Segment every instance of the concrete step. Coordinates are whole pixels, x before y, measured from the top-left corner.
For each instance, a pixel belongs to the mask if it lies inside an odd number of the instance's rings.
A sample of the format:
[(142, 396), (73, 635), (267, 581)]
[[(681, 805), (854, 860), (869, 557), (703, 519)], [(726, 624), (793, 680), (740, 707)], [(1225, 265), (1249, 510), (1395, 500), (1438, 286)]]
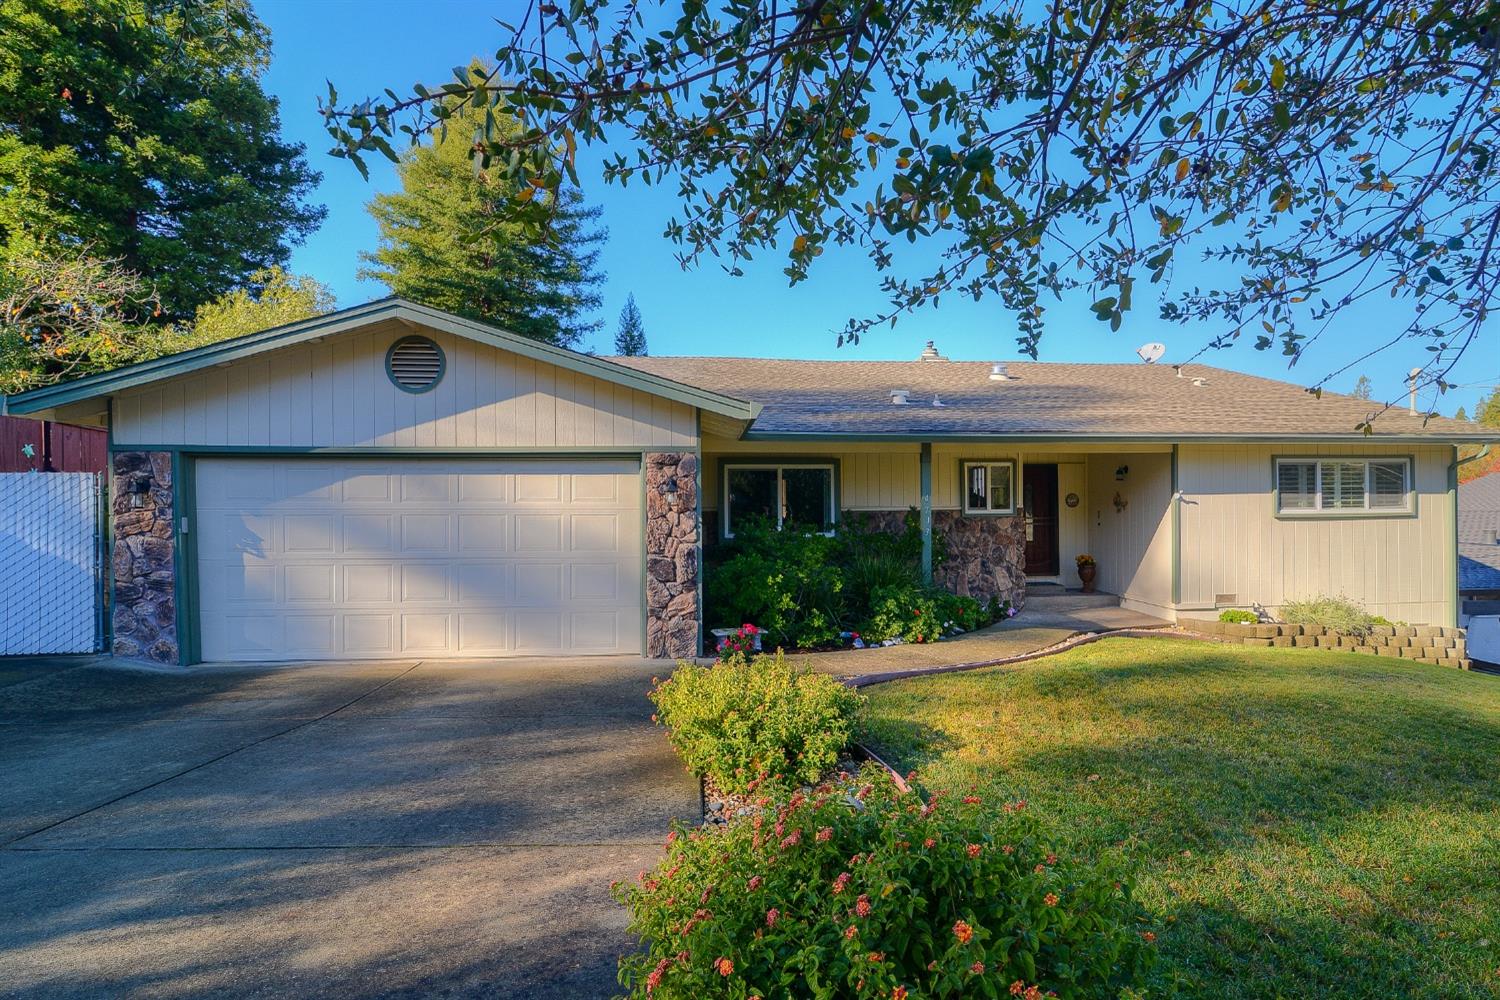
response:
[(1101, 593), (1085, 594), (1078, 590), (1068, 589), (1053, 585), (1028, 585), (1026, 592), (1026, 609), (1031, 610), (1039, 610), (1043, 609), (1061, 611), (1118, 607), (1119, 599), (1117, 595)]

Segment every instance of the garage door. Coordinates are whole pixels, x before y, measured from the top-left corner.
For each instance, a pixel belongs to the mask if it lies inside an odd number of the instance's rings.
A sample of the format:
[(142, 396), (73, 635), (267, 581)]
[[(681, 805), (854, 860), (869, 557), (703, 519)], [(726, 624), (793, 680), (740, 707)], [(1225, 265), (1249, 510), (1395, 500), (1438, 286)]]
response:
[(201, 655), (207, 661), (446, 657), (545, 654), (638, 654), (642, 647), (642, 511), (638, 464), (633, 461), (526, 462), (313, 460), (280, 458), (199, 460), (195, 477)]

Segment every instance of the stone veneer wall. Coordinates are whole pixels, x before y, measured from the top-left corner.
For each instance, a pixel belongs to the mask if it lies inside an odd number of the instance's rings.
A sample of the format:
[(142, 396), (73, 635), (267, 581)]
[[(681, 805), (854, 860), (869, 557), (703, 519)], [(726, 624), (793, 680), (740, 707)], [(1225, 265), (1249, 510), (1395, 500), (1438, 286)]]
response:
[[(971, 596), (986, 603), (996, 596), (1019, 610), (1025, 603), (1025, 524), (1023, 516), (964, 516), (957, 510), (934, 510), (933, 515), (934, 545), (945, 544), (947, 560), (935, 569), (934, 582), (956, 594)], [(903, 530), (908, 511), (875, 511), (858, 513), (871, 530), (898, 532)]]
[[(179, 656), (176, 620), (174, 522), (171, 453), (162, 452), (118, 452), (113, 456), (111, 510), (114, 536), (111, 560), (113, 583), (113, 653), (118, 656), (147, 658), (160, 663), (177, 663)], [(149, 491), (137, 494), (131, 487), (143, 480), (149, 481)]]
[[(699, 656), (701, 615), (699, 601), (700, 539), (698, 516), (698, 457), (691, 453), (648, 453), (645, 457), (646, 498), (646, 651), (648, 657), (684, 659)], [(677, 502), (670, 504), (661, 487), (673, 477), (677, 484)]]

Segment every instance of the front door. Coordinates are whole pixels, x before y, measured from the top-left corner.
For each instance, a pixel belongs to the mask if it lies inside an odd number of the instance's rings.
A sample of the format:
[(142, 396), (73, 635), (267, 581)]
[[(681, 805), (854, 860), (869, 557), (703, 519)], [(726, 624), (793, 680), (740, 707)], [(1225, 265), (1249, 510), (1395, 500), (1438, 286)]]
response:
[(1025, 572), (1030, 576), (1054, 576), (1060, 573), (1058, 509), (1058, 467), (1054, 464), (1027, 465), (1023, 469), (1023, 506), (1026, 518), (1027, 540), (1025, 555)]

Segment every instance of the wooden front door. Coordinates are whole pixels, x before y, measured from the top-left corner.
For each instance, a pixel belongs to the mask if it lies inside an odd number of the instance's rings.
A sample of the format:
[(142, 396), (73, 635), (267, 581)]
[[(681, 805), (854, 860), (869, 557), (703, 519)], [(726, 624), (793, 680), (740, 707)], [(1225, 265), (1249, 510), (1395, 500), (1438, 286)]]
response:
[(1024, 466), (1022, 503), (1026, 518), (1027, 540), (1025, 555), (1025, 572), (1031, 576), (1052, 576), (1060, 574), (1058, 499), (1058, 469), (1055, 464), (1029, 465)]

